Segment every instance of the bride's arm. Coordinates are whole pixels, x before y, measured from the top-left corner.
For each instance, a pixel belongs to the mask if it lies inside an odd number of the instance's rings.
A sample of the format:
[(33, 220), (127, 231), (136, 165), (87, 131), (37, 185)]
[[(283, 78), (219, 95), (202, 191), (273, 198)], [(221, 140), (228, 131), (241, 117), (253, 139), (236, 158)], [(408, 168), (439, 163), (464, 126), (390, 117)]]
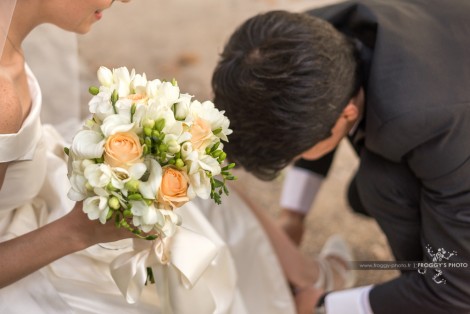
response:
[(60, 258), (71, 253), (84, 249), (94, 244), (115, 241), (122, 239), (132, 237), (131, 233), (124, 229), (118, 229), (112, 223), (103, 225), (98, 220), (90, 221), (83, 212), (81, 203), (77, 203), (73, 210), (65, 216), (53, 222), (19, 237), (0, 243), (0, 263), (2, 271), (0, 273), (0, 288), (8, 285)]
[[(104, 243), (132, 237), (131, 233), (123, 229), (117, 229), (112, 223), (103, 225), (98, 221), (92, 221), (82, 212), (82, 203), (77, 203), (73, 210), (65, 216), (49, 224), (14, 239), (0, 243), (0, 288), (8, 285), (41, 268), (59, 258), (97, 243)], [(17, 133), (22, 126), (23, 114), (15, 86), (7, 74), (0, 68), (0, 114), (0, 134), (6, 134)], [(8, 162), (0, 163), (0, 191), (2, 187), (8, 166)]]

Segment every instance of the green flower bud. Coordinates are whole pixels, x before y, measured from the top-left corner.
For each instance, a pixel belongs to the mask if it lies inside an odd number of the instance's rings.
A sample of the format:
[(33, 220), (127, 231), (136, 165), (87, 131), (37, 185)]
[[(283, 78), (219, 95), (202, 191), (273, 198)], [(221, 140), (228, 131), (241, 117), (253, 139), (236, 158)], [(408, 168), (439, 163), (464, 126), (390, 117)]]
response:
[(175, 78), (173, 78), (171, 82), (171, 83), (173, 86), (177, 86), (177, 82)]
[(147, 137), (146, 137), (144, 141), (145, 145), (150, 148), (152, 147), (152, 142), (151, 138)]
[(159, 131), (162, 131), (165, 126), (165, 120), (163, 119), (159, 119), (161, 120), (156, 121), (154, 128)]
[(120, 208), (120, 204), (118, 198), (114, 196), (108, 199), (108, 204), (110, 208), (116, 210)]
[(141, 194), (139, 193), (136, 193), (128, 195), (128, 200), (133, 200), (137, 201), (139, 200), (143, 200), (143, 198)]
[(129, 180), (129, 181), (125, 183), (125, 187), (129, 192), (134, 193), (139, 191), (139, 181), (137, 180)]
[(145, 126), (143, 130), (144, 130), (144, 133), (145, 135), (150, 137), (152, 134), (152, 130), (153, 132), (152, 128)]
[(177, 142), (176, 140), (172, 140), (168, 142), (168, 151), (173, 154), (179, 152), (181, 147), (180, 146)]
[(223, 152), (224, 151), (218, 150), (214, 152), (213, 151), (212, 155), (214, 158), (218, 158)]
[(155, 121), (151, 119), (146, 119), (143, 124), (144, 127), (149, 127), (147, 128), (153, 129), (155, 125)]
[(132, 210), (124, 210), (123, 214), (125, 218), (132, 218), (133, 216), (132, 212), (130, 211)]
[(89, 93), (92, 95), (97, 95), (99, 92), (99, 88), (95, 86), (90, 86), (89, 89)]
[(111, 182), (109, 182), (106, 187), (107, 190), (111, 191), (115, 191), (118, 189), (114, 187)]
[(219, 155), (218, 160), (219, 162), (223, 162), (226, 158), (227, 156), (225, 152), (223, 152)]
[(157, 130), (152, 130), (151, 136), (152, 135), (154, 137), (158, 138), (160, 136), (160, 132)]
[(182, 159), (178, 158), (175, 162), (175, 166), (179, 169), (183, 168), (185, 164), (184, 163)]
[(220, 142), (215, 143), (212, 147), (211, 146), (210, 152), (212, 152), (216, 151), (220, 144)]
[(221, 169), (223, 170), (229, 170), (234, 168), (236, 164), (235, 163), (231, 163), (226, 166)]
[(159, 151), (163, 153), (163, 152), (167, 152), (168, 150), (168, 145), (164, 144), (166, 143), (161, 143), (159, 146)]
[(120, 224), (120, 226), (125, 228), (128, 229), (129, 227), (129, 225), (126, 220), (122, 219), (119, 224)]
[(119, 96), (117, 90), (113, 90), (113, 92), (111, 96), (111, 100), (113, 104), (115, 104), (119, 98)]
[(106, 220), (108, 220), (112, 217), (113, 213), (113, 211), (109, 210), (106, 217)]

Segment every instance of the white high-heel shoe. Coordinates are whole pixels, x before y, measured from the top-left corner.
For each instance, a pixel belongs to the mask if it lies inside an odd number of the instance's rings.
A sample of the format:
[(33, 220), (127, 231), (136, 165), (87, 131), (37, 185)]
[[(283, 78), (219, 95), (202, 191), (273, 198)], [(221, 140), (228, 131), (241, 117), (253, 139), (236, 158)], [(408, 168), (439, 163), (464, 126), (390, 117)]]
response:
[[(353, 255), (351, 250), (348, 245), (340, 235), (334, 235), (329, 237), (322, 249), (317, 259), (320, 266), (319, 279), (314, 283), (314, 287), (324, 289), (325, 292), (344, 289), (352, 287), (356, 280), (355, 274), (349, 267), (350, 262), (353, 260)], [(335, 272), (340, 275), (340, 280), (344, 283), (339, 286), (335, 286)], [(329, 258), (327, 257), (335, 257), (335, 259)]]

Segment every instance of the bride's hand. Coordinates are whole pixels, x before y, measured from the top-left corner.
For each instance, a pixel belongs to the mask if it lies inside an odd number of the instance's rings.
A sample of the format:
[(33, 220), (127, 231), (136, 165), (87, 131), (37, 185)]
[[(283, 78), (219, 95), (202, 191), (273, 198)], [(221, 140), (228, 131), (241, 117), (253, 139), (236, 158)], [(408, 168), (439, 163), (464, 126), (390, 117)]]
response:
[(84, 246), (87, 247), (99, 243), (103, 243), (112, 242), (128, 238), (133, 238), (136, 236), (129, 231), (123, 228), (117, 228), (112, 220), (107, 222), (106, 224), (102, 224), (99, 220), (90, 220), (83, 211), (83, 202), (77, 202), (76, 204), (70, 213), (64, 217), (71, 225), (74, 231), (78, 236), (79, 241), (82, 241)]

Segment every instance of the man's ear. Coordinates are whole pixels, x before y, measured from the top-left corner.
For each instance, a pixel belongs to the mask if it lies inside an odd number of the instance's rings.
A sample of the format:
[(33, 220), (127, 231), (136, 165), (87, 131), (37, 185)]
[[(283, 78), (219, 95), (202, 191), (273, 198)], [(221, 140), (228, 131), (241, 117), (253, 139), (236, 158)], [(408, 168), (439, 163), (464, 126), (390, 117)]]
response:
[(345, 118), (348, 122), (356, 121), (361, 114), (364, 103), (364, 92), (362, 87), (355, 96), (351, 98), (349, 102), (343, 110), (341, 116), (341, 117)]
[(349, 122), (356, 121), (359, 115), (359, 109), (356, 105), (353, 100), (351, 100), (342, 111), (341, 117), (345, 119)]

